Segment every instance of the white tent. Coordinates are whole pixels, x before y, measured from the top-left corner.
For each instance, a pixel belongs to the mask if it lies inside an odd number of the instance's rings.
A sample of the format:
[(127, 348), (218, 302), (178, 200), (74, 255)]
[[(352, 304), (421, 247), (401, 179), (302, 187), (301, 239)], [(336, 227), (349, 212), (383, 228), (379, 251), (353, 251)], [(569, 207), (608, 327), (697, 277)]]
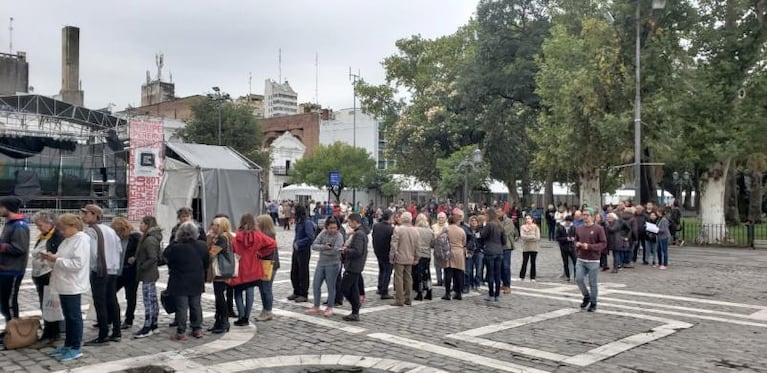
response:
[(218, 213), (224, 213), (230, 216), (234, 223), (245, 213), (259, 214), (263, 207), (261, 192), (261, 168), (229, 147), (196, 144), (174, 143), (165, 143), (165, 168), (158, 195), (156, 216), (161, 227), (169, 230), (176, 222), (176, 211), (183, 207), (192, 207), (195, 199), (199, 198), (201, 209), (199, 216), (203, 223), (208, 222)]
[(294, 184), (281, 188), (278, 194), (277, 200), (280, 201), (289, 200), (298, 201), (302, 199), (300, 197), (307, 197), (314, 201), (320, 201), (327, 200), (328, 191), (324, 188), (322, 189), (305, 184)]
[[(635, 189), (620, 189), (611, 194), (607, 193), (603, 194), (603, 204), (617, 204), (622, 201), (631, 200), (635, 200)], [(670, 192), (660, 189), (656, 189), (656, 197), (661, 204), (663, 204), (663, 201), (673, 201), (673, 196)]]

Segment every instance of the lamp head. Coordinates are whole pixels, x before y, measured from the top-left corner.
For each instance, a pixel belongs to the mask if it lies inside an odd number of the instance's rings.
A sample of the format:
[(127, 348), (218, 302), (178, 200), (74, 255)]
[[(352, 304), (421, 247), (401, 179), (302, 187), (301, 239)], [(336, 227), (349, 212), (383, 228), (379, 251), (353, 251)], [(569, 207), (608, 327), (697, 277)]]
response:
[(472, 160), (475, 164), (482, 163), (483, 159), (483, 157), (482, 153), (480, 149), (475, 149), (472, 153)]

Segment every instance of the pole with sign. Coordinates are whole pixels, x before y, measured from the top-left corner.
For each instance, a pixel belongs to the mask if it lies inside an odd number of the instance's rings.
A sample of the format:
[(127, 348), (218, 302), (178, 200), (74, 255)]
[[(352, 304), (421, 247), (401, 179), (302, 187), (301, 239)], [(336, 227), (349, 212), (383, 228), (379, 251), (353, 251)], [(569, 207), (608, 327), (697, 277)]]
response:
[(341, 173), (338, 171), (329, 171), (328, 174), (328, 183), (329, 189), (336, 198), (336, 201), (340, 201), (340, 192), (342, 188), (342, 182)]

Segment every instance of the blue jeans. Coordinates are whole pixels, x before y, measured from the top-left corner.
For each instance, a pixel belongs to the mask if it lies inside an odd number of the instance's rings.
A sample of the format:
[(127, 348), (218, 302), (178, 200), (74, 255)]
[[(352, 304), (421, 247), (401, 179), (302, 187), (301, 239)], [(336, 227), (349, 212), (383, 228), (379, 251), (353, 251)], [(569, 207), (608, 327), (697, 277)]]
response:
[(511, 258), (512, 250), (504, 250), (502, 257), (501, 280), (504, 287), (510, 287), (511, 279)]
[(613, 255), (614, 269), (616, 270), (621, 267), (629, 263), (630, 263), (632, 252), (630, 251), (613, 250)]
[(474, 267), (472, 270), (474, 277), (471, 282), (471, 286), (475, 288), (479, 287), (484, 281), (483, 278), (483, 270), (485, 267), (485, 257), (484, 253), (479, 252), (475, 252), (474, 259), (473, 263)]
[(337, 277), (340, 270), (341, 264), (339, 263), (332, 264), (328, 264), (318, 265), (315, 269), (313, 281), (313, 296), (314, 294), (313, 302), (315, 307), (319, 307), (321, 302), (321, 287), (324, 280), (326, 282), (328, 290), (328, 306), (332, 308), (335, 298)]
[(473, 273), (475, 265), (474, 266), (475, 257), (471, 256), (466, 258), (465, 263), (465, 267), (466, 271), (464, 273), (464, 286), (463, 290), (466, 294), (472, 286), (473, 278), (474, 278)]
[(270, 312), (272, 310), (273, 302), (273, 284), (278, 268), (274, 267), (272, 272), (272, 276), (270, 281), (260, 281), (258, 286), (261, 300), (264, 311)]
[(63, 315), (65, 320), (65, 342), (63, 346), (78, 350), (81, 348), (83, 336), (83, 322), (81, 310), (81, 294), (69, 295), (63, 295), (59, 295)]
[(494, 254), (485, 254), (485, 260), (487, 269), (488, 289), (488, 296), (493, 297), (498, 297), (500, 293), (501, 279), (502, 255)]
[[(591, 303), (596, 304), (598, 296), (598, 276), (600, 269), (600, 262), (586, 262), (578, 259), (576, 266), (576, 282), (583, 296), (590, 299)], [(589, 288), (586, 287), (585, 280), (585, 275), (588, 275), (589, 281)]]
[[(238, 317), (241, 319), (250, 319), (252, 308), (254, 301), (254, 286), (250, 286), (244, 289), (238, 288), (234, 288), (234, 300), (236, 305)], [(243, 293), (245, 293), (245, 301), (243, 305)]]
[(647, 240), (645, 242), (645, 248), (643, 254), (643, 259), (645, 263), (646, 263), (650, 262), (650, 258), (652, 263), (654, 266), (656, 263), (656, 259), (657, 241), (653, 241)]
[(658, 254), (658, 264), (661, 266), (668, 266), (668, 251), (669, 239), (658, 239), (658, 244), (657, 248)]
[(442, 284), (444, 283), (443, 273), (442, 269), (441, 260), (435, 257), (433, 260), (434, 264), (435, 274), (436, 272), (437, 283), (441, 285)]

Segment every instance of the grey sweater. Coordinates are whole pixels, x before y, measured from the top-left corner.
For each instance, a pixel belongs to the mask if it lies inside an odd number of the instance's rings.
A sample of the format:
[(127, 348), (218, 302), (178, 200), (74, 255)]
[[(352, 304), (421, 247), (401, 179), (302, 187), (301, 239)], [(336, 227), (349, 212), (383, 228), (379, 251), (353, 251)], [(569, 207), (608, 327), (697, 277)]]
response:
[[(317, 265), (324, 265), (341, 264), (341, 255), (339, 250), (343, 245), (343, 236), (339, 231), (334, 235), (330, 235), (327, 231), (323, 230), (316, 238), (311, 246), (311, 249), (320, 253)], [(332, 248), (328, 248), (328, 245), (332, 245)]]

